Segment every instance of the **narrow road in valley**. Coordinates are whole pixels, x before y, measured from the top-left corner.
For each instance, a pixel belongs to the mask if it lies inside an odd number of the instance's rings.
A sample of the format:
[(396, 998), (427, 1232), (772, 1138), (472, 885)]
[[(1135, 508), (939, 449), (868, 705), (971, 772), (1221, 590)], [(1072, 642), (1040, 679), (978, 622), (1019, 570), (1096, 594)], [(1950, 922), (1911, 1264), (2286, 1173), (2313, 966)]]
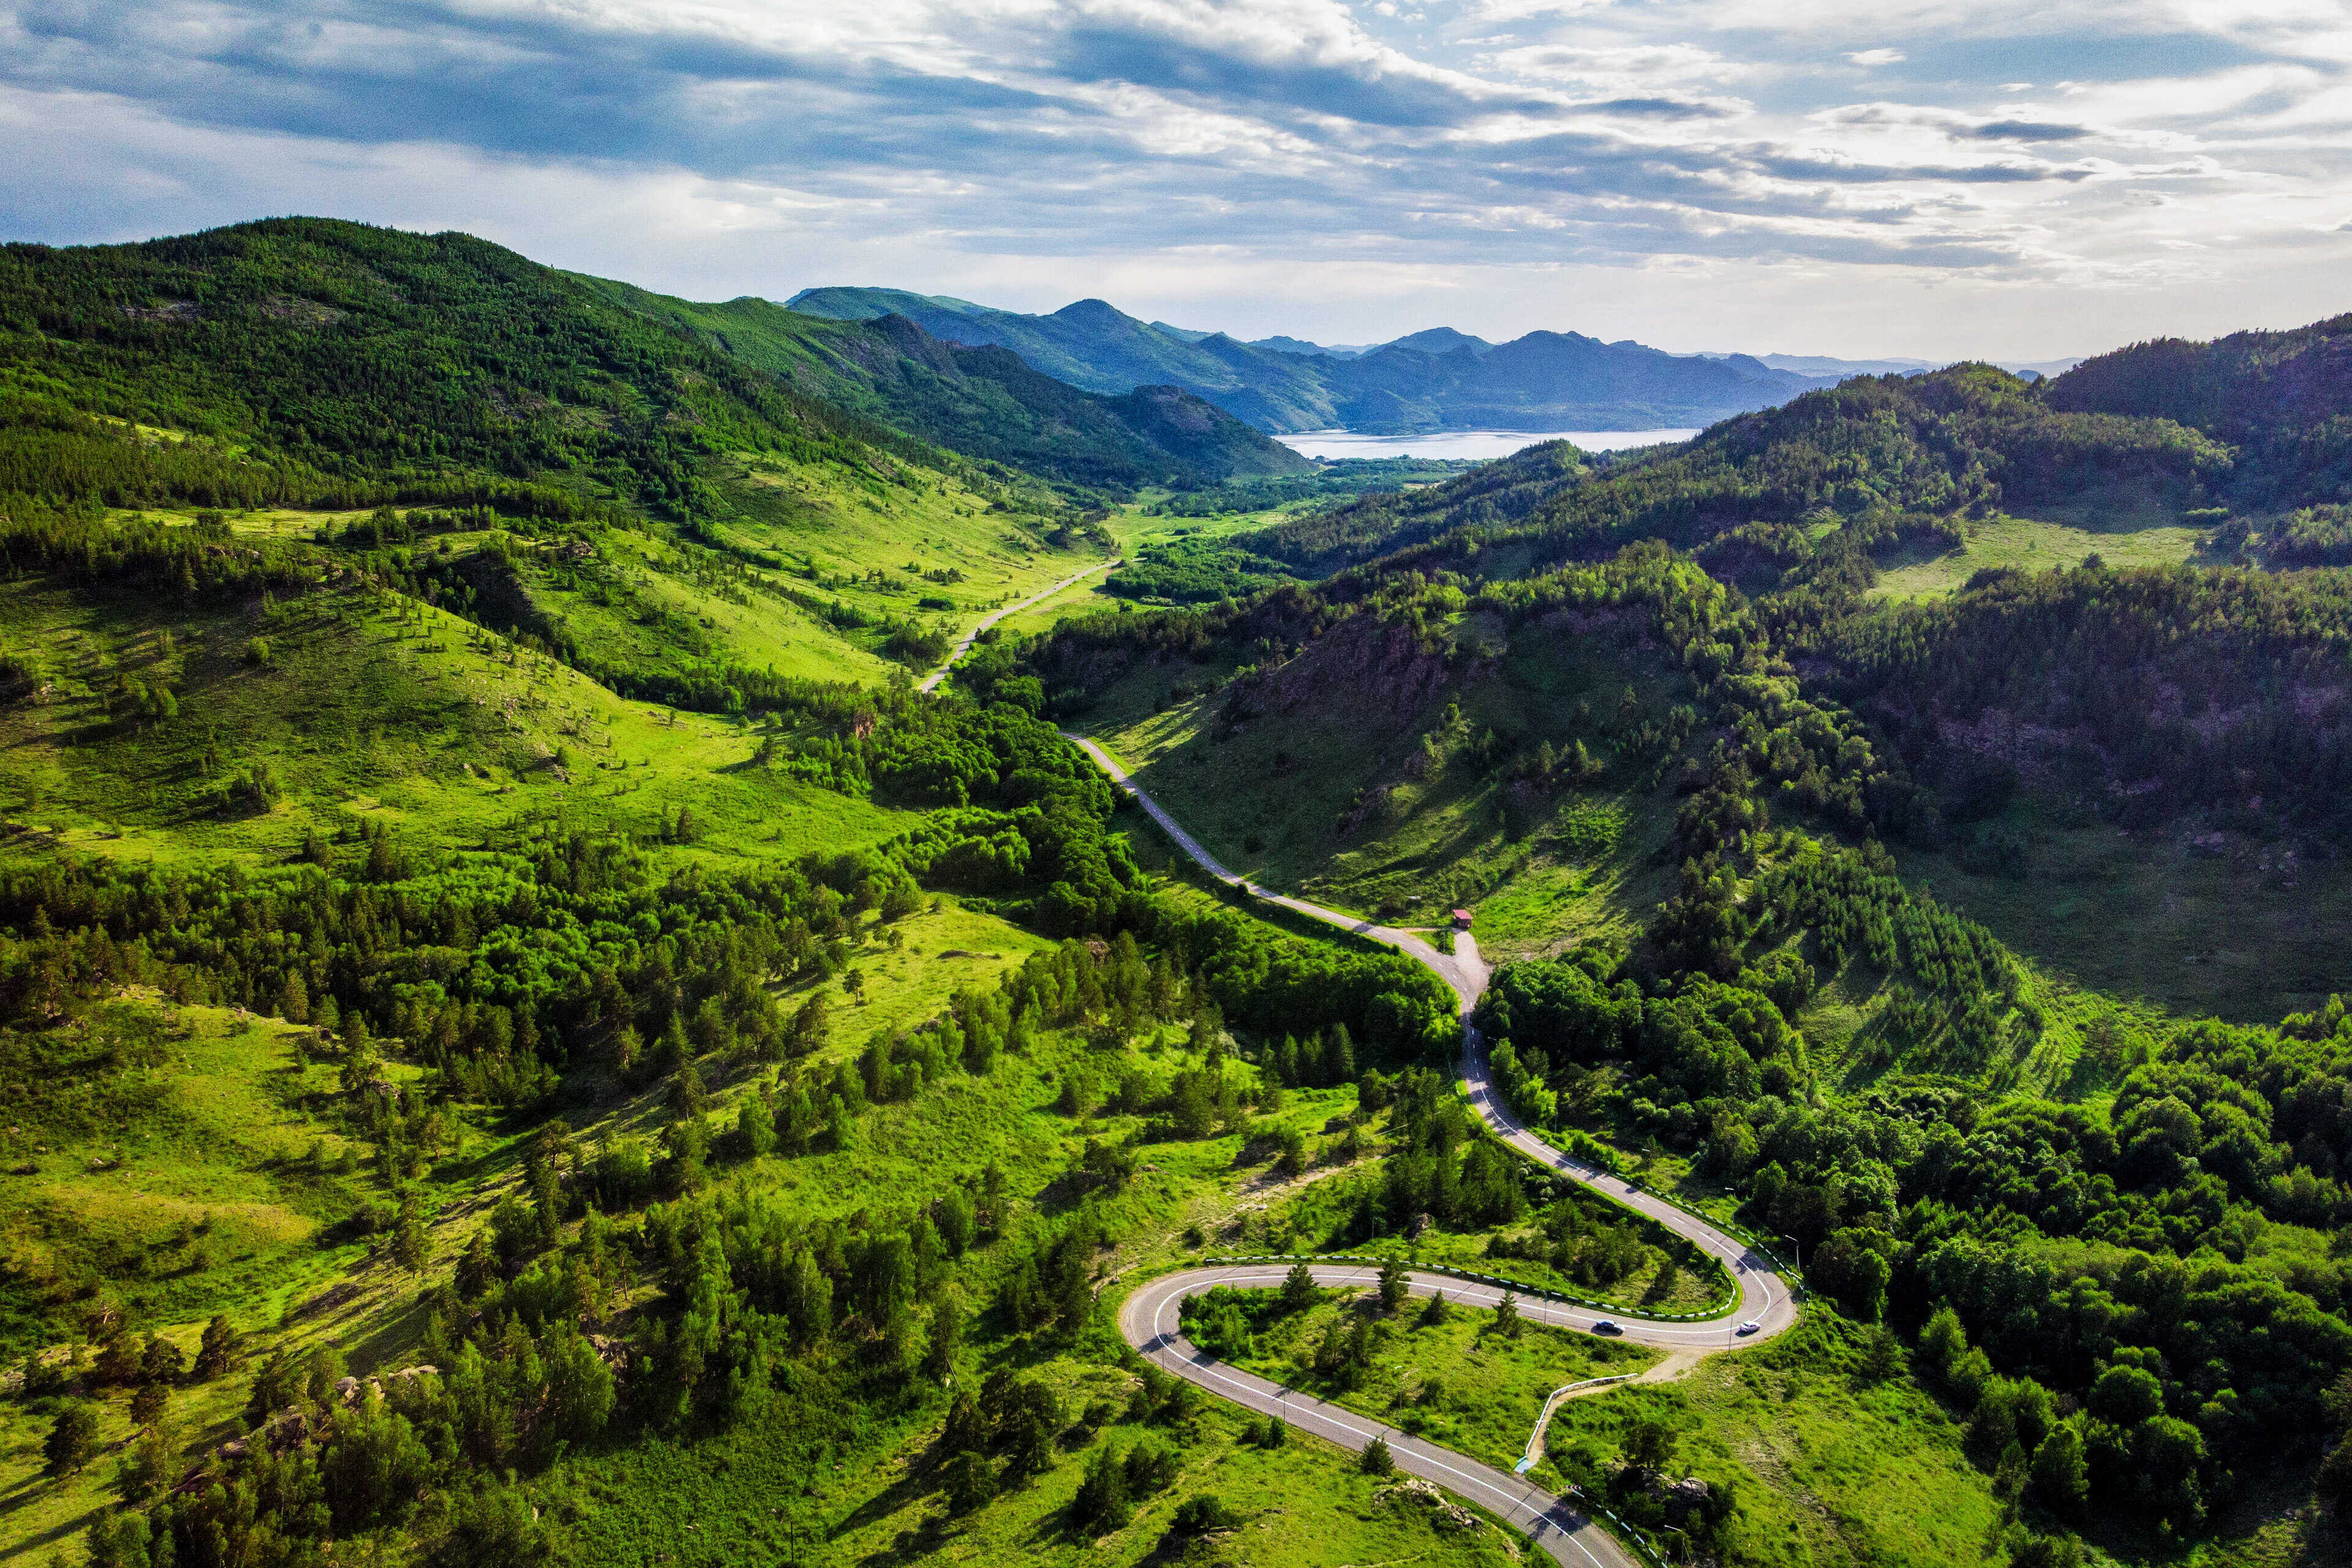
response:
[(1455, 954), (1444, 954), (1420, 934), (1379, 924), (1264, 888), (1229, 870), (1186, 832), (1158, 803), (1134, 784), (1124, 769), (1091, 739), (1064, 731), (1117, 785), (1133, 797), (1190, 858), (1221, 881), (1244, 888), (1254, 897), (1401, 950), (1436, 973), (1456, 992), (1466, 1013), (1485, 989), (1487, 973), (1466, 932), (1456, 936)]
[[(1565, 1154), (1523, 1125), (1504, 1104), (1489, 1073), (1486, 1046), (1470, 1016), (1489, 976), (1470, 934), (1456, 932), (1450, 955), (1420, 936), (1265, 889), (1229, 870), (1188, 833), (1095, 742), (1064, 732), (1211, 875), (1271, 903), (1393, 947), (1430, 968), (1454, 991), (1461, 1004), (1464, 1041), (1461, 1072), (1465, 1100), (1496, 1134), (1530, 1159), (1638, 1213), (1725, 1263), (1740, 1289), (1738, 1306), (1720, 1317), (1696, 1324), (1646, 1321), (1629, 1314), (1615, 1320), (1623, 1338), (1667, 1350), (1675, 1368), (1685, 1368), (1703, 1356), (1771, 1338), (1797, 1321), (1798, 1304), (1775, 1259), (1637, 1184)], [(1270, 1263), (1189, 1269), (1150, 1281), (1131, 1296), (1120, 1318), (1125, 1337), (1170, 1371), (1250, 1408), (1274, 1413), (1345, 1447), (1360, 1450), (1376, 1435), (1386, 1436), (1402, 1468), (1486, 1507), (1530, 1534), (1562, 1563), (1630, 1568), (1635, 1560), (1561, 1500), (1509, 1476), (1324, 1403), (1294, 1394), (1216, 1361), (1182, 1339), (1176, 1327), (1176, 1307), (1184, 1297), (1220, 1283), (1252, 1289), (1278, 1286), (1289, 1265)], [(1529, 1300), (1521, 1309), (1530, 1318), (1589, 1331), (1601, 1314), (1581, 1307)], [(1413, 1290), (1445, 1289), (1466, 1303), (1491, 1304), (1501, 1290), (1437, 1276), (1415, 1274)], [(1318, 1283), (1362, 1283), (1375, 1274), (1361, 1266), (1316, 1265)]]
[(933, 690), (943, 679), (956, 663), (968, 653), (981, 634), (1004, 618), (1051, 597), (1097, 572), (1105, 571), (1120, 564), (1120, 558), (1113, 558), (1088, 567), (1034, 595), (992, 612), (982, 619), (956, 644), (945, 661), (919, 683), (918, 689), (926, 692)]

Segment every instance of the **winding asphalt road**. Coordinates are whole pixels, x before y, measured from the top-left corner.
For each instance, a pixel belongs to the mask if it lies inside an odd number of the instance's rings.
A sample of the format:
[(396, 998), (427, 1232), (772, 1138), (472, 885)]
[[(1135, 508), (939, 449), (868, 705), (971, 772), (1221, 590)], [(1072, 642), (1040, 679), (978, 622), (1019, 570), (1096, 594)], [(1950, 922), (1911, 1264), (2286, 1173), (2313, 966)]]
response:
[[(1636, 1184), (1562, 1153), (1521, 1124), (1502, 1102), (1489, 1074), (1486, 1047), (1469, 1016), (1488, 979), (1486, 969), (1469, 933), (1456, 933), (1452, 955), (1442, 952), (1422, 937), (1264, 889), (1222, 866), (1093, 740), (1064, 732), (1210, 874), (1267, 901), (1396, 948), (1424, 964), (1447, 983), (1462, 1003), (1465, 1047), (1461, 1068), (1466, 1100), (1493, 1131), (1526, 1156), (1655, 1222), (1725, 1262), (1740, 1287), (1739, 1305), (1720, 1318), (1694, 1324), (1617, 1319), (1622, 1339), (1665, 1350), (1680, 1364), (1780, 1334), (1797, 1321), (1798, 1306), (1774, 1259)], [(1296, 1394), (1220, 1362), (1182, 1338), (1177, 1320), (1181, 1300), (1221, 1284), (1242, 1288), (1277, 1288), (1291, 1267), (1286, 1261), (1193, 1268), (1155, 1279), (1139, 1288), (1121, 1310), (1124, 1337), (1158, 1364), (1222, 1397), (1286, 1422), (1355, 1451), (1384, 1436), (1400, 1468), (1446, 1489), (1508, 1521), (1568, 1568), (1641, 1568), (1637, 1559), (1569, 1501), (1507, 1474), (1312, 1396)], [(1491, 1305), (1503, 1291), (1441, 1276), (1414, 1273), (1409, 1289), (1423, 1295), (1442, 1289), (1468, 1304)], [(1600, 1315), (1588, 1309), (1529, 1298), (1519, 1310), (1533, 1320), (1590, 1331)], [(1318, 1284), (1332, 1286), (1372, 1283), (1376, 1270), (1354, 1265), (1311, 1265)], [(1743, 1338), (1737, 1328), (1751, 1321), (1757, 1327)]]
[[(1177, 1321), (1182, 1298), (1219, 1284), (1245, 1289), (1280, 1287), (1291, 1265), (1281, 1263), (1197, 1269), (1153, 1279), (1132, 1293), (1120, 1311), (1123, 1335), (1154, 1363), (1227, 1400), (1263, 1414), (1279, 1415), (1287, 1426), (1356, 1452), (1384, 1437), (1398, 1469), (1430, 1481), (1488, 1510), (1525, 1533), (1567, 1568), (1645, 1568), (1571, 1503), (1507, 1471), (1482, 1464), (1328, 1401), (1285, 1387), (1223, 1363), (1184, 1340)], [(1443, 1288), (1453, 1300), (1491, 1308), (1502, 1291), (1440, 1276), (1412, 1274), (1408, 1289), (1424, 1296)], [(1359, 1266), (1309, 1265), (1319, 1286), (1374, 1286), (1378, 1270)], [(1528, 1300), (1520, 1306), (1524, 1317), (1549, 1323), (1569, 1321), (1557, 1304)]]
[(960, 659), (967, 654), (981, 634), (1004, 618), (1054, 595), (1091, 575), (1120, 564), (1120, 558), (1114, 558), (1087, 568), (1031, 596), (1003, 607), (983, 617), (956, 644), (944, 662), (918, 683), (918, 689), (926, 692), (933, 690)]

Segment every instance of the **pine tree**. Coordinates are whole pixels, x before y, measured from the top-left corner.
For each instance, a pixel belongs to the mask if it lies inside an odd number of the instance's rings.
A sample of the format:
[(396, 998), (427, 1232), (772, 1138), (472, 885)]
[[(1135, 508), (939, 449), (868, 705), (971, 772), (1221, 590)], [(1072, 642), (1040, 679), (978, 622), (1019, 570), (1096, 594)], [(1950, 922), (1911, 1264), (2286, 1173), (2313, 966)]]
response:
[(953, 1373), (954, 1354), (962, 1339), (964, 1321), (963, 1309), (952, 1293), (942, 1295), (932, 1312), (922, 1370), (926, 1375), (944, 1384)]
[(129, 1405), (129, 1415), (134, 1426), (142, 1429), (152, 1426), (161, 1417), (168, 1405), (169, 1391), (163, 1384), (151, 1382), (135, 1390)]
[(403, 1196), (394, 1226), (391, 1252), (395, 1264), (414, 1276), (421, 1276), (430, 1259), (429, 1235), (422, 1215), (420, 1199), (412, 1192)]
[(667, 1102), (672, 1117), (678, 1121), (699, 1118), (707, 1106), (707, 1095), (694, 1060), (689, 1056), (681, 1061), (670, 1086)]
[(203, 1332), (194, 1369), (194, 1377), (198, 1383), (209, 1381), (233, 1370), (242, 1356), (242, 1338), (235, 1330), (226, 1316), (215, 1315), (207, 1324)]
[(77, 1400), (66, 1403), (58, 1413), (44, 1444), (44, 1455), (51, 1469), (61, 1475), (79, 1475), (96, 1451), (100, 1422), (96, 1410), (88, 1403)]
[(1362, 1472), (1377, 1478), (1390, 1478), (1395, 1473), (1395, 1464), (1392, 1454), (1383, 1436), (1376, 1436), (1371, 1442), (1362, 1452), (1360, 1463)]
[(994, 1468), (983, 1454), (976, 1450), (967, 1449), (959, 1452), (945, 1467), (945, 1489), (950, 1510), (960, 1513), (968, 1512), (988, 1502), (996, 1492)]
[(1073, 1521), (1087, 1534), (1100, 1536), (1124, 1527), (1132, 1516), (1122, 1462), (1108, 1442), (1097, 1450), (1071, 1506)]
[(1354, 1048), (1345, 1024), (1336, 1024), (1326, 1039), (1323, 1054), (1323, 1082), (1329, 1087), (1352, 1082), (1356, 1076)]
[(469, 1237), (455, 1270), (454, 1284), (461, 1300), (471, 1301), (481, 1296), (499, 1277), (499, 1268), (491, 1249), (488, 1231), (478, 1227)]
[(1280, 1298), (1280, 1303), (1284, 1310), (1297, 1312), (1313, 1305), (1318, 1294), (1311, 1270), (1306, 1263), (1302, 1261), (1294, 1265), (1286, 1277)]

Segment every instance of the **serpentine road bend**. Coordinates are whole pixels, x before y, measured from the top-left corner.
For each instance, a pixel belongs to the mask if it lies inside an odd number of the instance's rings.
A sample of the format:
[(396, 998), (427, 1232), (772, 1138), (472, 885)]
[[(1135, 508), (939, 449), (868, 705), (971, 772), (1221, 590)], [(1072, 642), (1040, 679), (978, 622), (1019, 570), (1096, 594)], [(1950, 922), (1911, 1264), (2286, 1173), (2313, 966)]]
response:
[[(1496, 1134), (1530, 1159), (1639, 1213), (1724, 1262), (1740, 1289), (1737, 1308), (1706, 1322), (1667, 1323), (1618, 1315), (1622, 1338), (1665, 1350), (1680, 1363), (1778, 1335), (1797, 1321), (1798, 1306), (1776, 1260), (1652, 1193), (1556, 1150), (1519, 1122), (1502, 1102), (1488, 1072), (1486, 1047), (1469, 1016), (1487, 981), (1487, 972), (1468, 932), (1457, 933), (1450, 955), (1413, 932), (1389, 928), (1253, 884), (1216, 861), (1092, 739), (1064, 733), (1143, 808), (1210, 875), (1267, 901), (1396, 948), (1433, 970), (1455, 992), (1462, 1005), (1465, 1047), (1461, 1068), (1466, 1100)], [(1273, 1415), (1349, 1449), (1361, 1450), (1377, 1436), (1385, 1437), (1400, 1468), (1439, 1485), (1505, 1519), (1570, 1568), (1641, 1568), (1636, 1558), (1566, 1500), (1523, 1480), (1309, 1395), (1296, 1394), (1217, 1361), (1182, 1337), (1177, 1320), (1181, 1300), (1221, 1284), (1242, 1288), (1278, 1288), (1291, 1265), (1288, 1260), (1192, 1268), (1152, 1279), (1138, 1289), (1121, 1310), (1124, 1337), (1163, 1368), (1244, 1407)], [(1410, 1290), (1424, 1295), (1442, 1288), (1465, 1303), (1492, 1305), (1503, 1289), (1418, 1271), (1410, 1276)], [(1527, 1298), (1519, 1310), (1529, 1319), (1589, 1331), (1602, 1314), (1586, 1308)], [(1357, 1265), (1311, 1265), (1318, 1285), (1371, 1284), (1377, 1271)], [(1743, 1338), (1737, 1328), (1748, 1321), (1758, 1326)]]
[(1121, 564), (1120, 558), (1113, 558), (1085, 569), (1029, 597), (994, 611), (979, 621), (954, 647), (944, 662), (918, 683), (919, 691), (930, 692), (940, 684), (956, 663), (968, 653), (981, 634), (1004, 618), (1053, 596), (1097, 572), (1105, 571)]

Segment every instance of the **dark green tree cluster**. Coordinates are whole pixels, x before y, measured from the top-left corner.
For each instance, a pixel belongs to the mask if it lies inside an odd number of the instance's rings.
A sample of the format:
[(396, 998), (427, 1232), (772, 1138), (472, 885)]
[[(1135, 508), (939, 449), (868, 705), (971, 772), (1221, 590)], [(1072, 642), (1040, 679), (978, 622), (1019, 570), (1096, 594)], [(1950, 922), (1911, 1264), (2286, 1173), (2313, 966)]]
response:
[[(1883, 721), (1894, 747), (1922, 756), (1937, 773), (1948, 814), (1965, 818), (1999, 810), (2004, 796), (1971, 805), (1988, 787), (2013, 790), (2021, 766), (2096, 814), (2132, 826), (2197, 814), (2231, 826), (2258, 821), (2257, 797), (2315, 825), (2339, 822), (2352, 775), (2340, 667), (2352, 640), (2352, 584), (2337, 571), (2271, 574), (2180, 568), (2117, 570), (2090, 565), (2050, 574), (1987, 574), (1948, 600), (1846, 616), (1810, 646), (1832, 663), (1829, 684), (1843, 700)], [(1990, 721), (2006, 770), (1989, 772), (1981, 757), (1944, 744), (1937, 725)]]
[(1540, 1214), (1537, 1230), (1524, 1236), (1498, 1235), (1489, 1240), (1486, 1255), (1501, 1259), (1517, 1258), (1543, 1261), (1555, 1272), (1588, 1287), (1606, 1289), (1641, 1269), (1653, 1255), (1637, 1225), (1623, 1219), (1621, 1211), (1599, 1207), (1571, 1193), (1565, 1193)]
[[(923, 451), (902, 437), (811, 398), (605, 299), (587, 283), (461, 234), (422, 236), (325, 220), (283, 218), (138, 245), (64, 248), (12, 244), (0, 253), (0, 350), (43, 394), (16, 394), (0, 425), (2, 489), (68, 501), (136, 481), (142, 493), (116, 500), (218, 506), (287, 502), (345, 506), (403, 499), (448, 500), (411, 488), (461, 477), (499, 482), (548, 472), (575, 472), (622, 500), (682, 516), (710, 507), (701, 463), (719, 443), (891, 477)], [(109, 436), (92, 419), (173, 430), (202, 438), (171, 453)], [(247, 483), (213, 453), (234, 445), (253, 453)]]
[(1463, 1229), (1510, 1224), (1527, 1213), (1528, 1168), (1504, 1148), (1447, 1088), (1447, 1079), (1435, 1071), (1409, 1068), (1398, 1081), (1390, 1120), (1391, 1148), (1381, 1163), (1380, 1183), (1366, 1188), (1342, 1229), (1349, 1239), (1412, 1234), (1418, 1225), (1431, 1219)]
[(1188, 538), (1146, 547), (1107, 576), (1104, 584), (1108, 592), (1125, 598), (1192, 604), (1238, 596), (1291, 580), (1291, 574), (1278, 562), (1206, 539)]
[(2352, 500), (2352, 443), (2342, 427), (2342, 411), (2352, 399), (2352, 316), (2340, 316), (2286, 331), (2242, 331), (2204, 344), (2166, 338), (2132, 345), (2084, 362), (2049, 384), (2045, 398), (2052, 407), (2173, 420), (2240, 448), (2231, 495), (2250, 509), (2273, 509), (2295, 498)]

